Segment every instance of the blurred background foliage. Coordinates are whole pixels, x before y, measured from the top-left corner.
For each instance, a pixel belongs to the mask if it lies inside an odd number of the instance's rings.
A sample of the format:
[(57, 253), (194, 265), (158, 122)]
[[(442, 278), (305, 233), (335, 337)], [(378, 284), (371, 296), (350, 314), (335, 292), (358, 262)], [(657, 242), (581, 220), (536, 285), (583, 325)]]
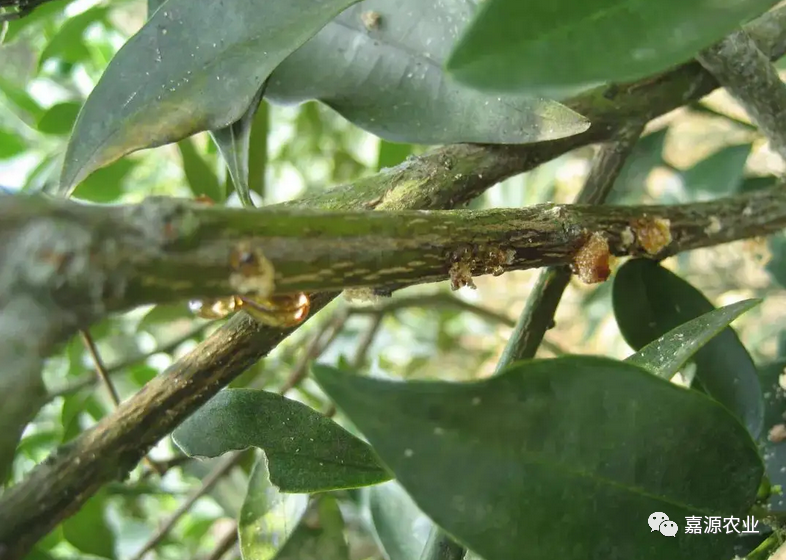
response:
[[(406, 378), (470, 379), (490, 375), (537, 273), (526, 271), (476, 279), (478, 289), (451, 293), (447, 284), (413, 287), (380, 302), (353, 302), (341, 297), (232, 385), (277, 390), (292, 382), (298, 386), (287, 395), (327, 411), (329, 406), (316, 384), (304, 378), (307, 357), (329, 364), (348, 363), (379, 375)], [(57, 181), (68, 136), (79, 109), (114, 53), (147, 17), (145, 3), (139, 0), (86, 1), (54, 0), (6, 26), (0, 48), (0, 185), (26, 191), (45, 190)], [(134, 558), (193, 494), (201, 494), (146, 557), (167, 558), (214, 558), (234, 554), (235, 519), (243, 504), (254, 460), (250, 453), (237, 460), (237, 468), (221, 470), (224, 459), (187, 461), (169, 439), (160, 443), (126, 481), (106, 487), (38, 546), (36, 557)], [(618, 203), (675, 203), (713, 198), (768, 186), (785, 170), (737, 105), (723, 92), (716, 92), (698, 105), (678, 110), (651, 123), (616, 184), (612, 200)], [(264, 104), (254, 120), (251, 144), (251, 187), (259, 203), (272, 204), (362, 177), (423, 152), (425, 147), (385, 142), (357, 128), (315, 101), (290, 108)], [(786, 321), (786, 236), (780, 235), (768, 240), (751, 240), (684, 254), (664, 262), (698, 287), (719, 306), (750, 297), (764, 297), (766, 302), (734, 323), (743, 341), (758, 364), (785, 357), (779, 344)], [(207, 133), (174, 144), (138, 152), (94, 173), (77, 188), (73, 198), (96, 203), (135, 202), (152, 195), (183, 196), (204, 195), (239, 206), (229, 175)], [(122, 400), (193, 348), (217, 326), (191, 316), (185, 303), (147, 308), (110, 318), (90, 330)], [(11, 480), (17, 481), (58, 446), (110, 413), (115, 406), (104, 388), (96, 383), (94, 360), (77, 337), (49, 364), (45, 378), (52, 398), (23, 435)], [(349, 549), (336, 551), (336, 558), (384, 558), (378, 543), (385, 540), (390, 559), (412, 557), (401, 533), (425, 541), (429, 524), (392, 482), (369, 490), (336, 493), (318, 504), (323, 527), (342, 516)], [(622, 358), (631, 353), (613, 319), (609, 284), (588, 286), (572, 282), (539, 354), (586, 353)], [(529, 173), (497, 185), (471, 204), (474, 208), (517, 207), (546, 201), (569, 202), (583, 183), (593, 151), (589, 147), (554, 160)], [(393, 517), (376, 507), (381, 496), (402, 508)], [(377, 534), (368, 521), (374, 515)]]

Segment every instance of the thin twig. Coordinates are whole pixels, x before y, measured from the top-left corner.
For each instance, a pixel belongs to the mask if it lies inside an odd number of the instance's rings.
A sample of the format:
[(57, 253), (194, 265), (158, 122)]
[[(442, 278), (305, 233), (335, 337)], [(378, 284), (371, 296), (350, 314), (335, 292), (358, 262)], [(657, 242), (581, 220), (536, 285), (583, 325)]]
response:
[(219, 541), (216, 546), (209, 555), (205, 557), (205, 560), (219, 560), (225, 556), (237, 543), (239, 538), (237, 524), (234, 524)]
[(696, 58), (740, 104), (769, 140), (773, 150), (786, 160), (786, 86), (780, 79), (777, 70), (746, 31), (740, 29), (699, 54)]
[[(141, 353), (119, 362), (105, 367), (105, 373), (108, 376), (121, 372), (129, 367), (145, 360), (156, 354), (169, 354), (186, 341), (190, 340), (201, 333), (208, 327), (215, 323), (215, 320), (210, 322), (202, 322), (196, 327), (184, 334), (155, 348), (149, 352)], [(96, 383), (100, 376), (97, 371), (74, 381), (66, 386), (52, 392), (48, 395), (48, 402), (58, 397), (64, 397), (90, 387)]]
[(214, 485), (239, 464), (243, 457), (244, 452), (234, 452), (223, 458), (221, 462), (205, 477), (200, 488), (193, 492), (164, 523), (159, 529), (142, 547), (131, 560), (142, 560), (145, 555), (159, 545), (166, 537), (183, 515), (187, 513), (197, 500), (203, 496), (212, 489)]
[[(563, 293), (571, 278), (571, 269), (566, 266), (548, 267), (541, 271), (524, 309), (497, 365), (496, 373), (500, 372), (514, 361), (534, 357), (543, 340), (545, 333), (553, 324), (554, 316)], [(601, 204), (612, 190), (615, 182), (643, 129), (642, 122), (628, 126), (621, 130), (611, 142), (602, 145), (594, 160), (588, 177), (582, 189), (577, 196), (576, 203), (583, 204)]]

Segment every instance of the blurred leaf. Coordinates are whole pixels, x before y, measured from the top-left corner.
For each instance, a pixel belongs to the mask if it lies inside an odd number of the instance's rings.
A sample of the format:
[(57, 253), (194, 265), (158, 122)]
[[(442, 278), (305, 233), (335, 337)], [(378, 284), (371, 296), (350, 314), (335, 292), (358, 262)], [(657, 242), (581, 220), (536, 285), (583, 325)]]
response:
[(109, 65), (83, 107), (67, 150), (61, 181), (61, 192), (66, 193), (93, 171), (135, 150), (158, 146), (183, 139), (201, 131), (219, 129), (239, 120), (270, 73), (285, 58), (312, 36), (333, 17), (355, 0), (296, 0), (260, 3), (253, 0), (230, 0), (195, 4), (190, 0), (168, 0), (120, 50)]
[(159, 372), (159, 370), (153, 367), (143, 364), (136, 364), (128, 368), (128, 372), (131, 379), (139, 386), (146, 384), (157, 376)]
[(27, 357), (18, 357), (16, 361), (12, 360), (3, 363), (4, 370), (0, 376), (0, 394), (7, 395), (13, 395), (13, 399), (5, 399), (0, 409), (0, 487), (2, 487), (10, 472), (17, 446), (28, 423), (33, 420), (39, 410), (47, 400), (47, 393), (40, 373), (42, 365), (38, 359)]
[(119, 199), (124, 192), (124, 186), (123, 182), (127, 175), (135, 168), (137, 164), (134, 160), (128, 159), (121, 159), (107, 167), (98, 170), (77, 186), (73, 193), (73, 197), (79, 199), (88, 200), (93, 202), (104, 203), (113, 202)]
[(22, 438), (16, 450), (17, 454), (23, 454), (33, 461), (40, 461), (40, 454), (47, 454), (53, 450), (60, 441), (60, 432), (52, 429), (33, 433)]
[(249, 177), (250, 140), (255, 119), (264, 91), (264, 85), (254, 97), (249, 107), (239, 120), (226, 127), (209, 132), (216, 144), (226, 164), (241, 203), (247, 207), (255, 207), (250, 194)]
[(317, 98), (361, 128), (389, 141), (429, 144), (468, 142), (489, 143), (522, 143), (559, 138), (579, 133), (590, 127), (588, 121), (568, 108), (553, 101), (533, 97), (488, 95), (463, 86), (447, 78), (441, 66), (459, 33), (471, 20), (475, 8), (465, 0), (443, 0), (439, 2), (424, 2), (420, 0), (367, 0), (348, 9), (328, 24), (312, 39), (283, 62), (272, 74), (265, 96), (276, 103), (297, 103)]
[(0, 90), (6, 99), (15, 109), (15, 114), (21, 119), (28, 124), (36, 123), (44, 115), (44, 110), (24, 89), (17, 86), (10, 81), (5, 79), (0, 74)]
[(55, 17), (63, 14), (65, 9), (73, 0), (50, 0), (38, 6), (31, 12), (21, 18), (9, 21), (8, 28), (5, 37), (1, 44), (9, 44), (19, 38), (27, 29), (39, 27), (44, 21), (52, 21)]
[(433, 523), (419, 508), (397, 481), (390, 481), (383, 484), (376, 485), (365, 489), (367, 497), (367, 505), (376, 538), (380, 547), (385, 552), (387, 560), (411, 560), (419, 558), (428, 539)]
[(24, 152), (27, 148), (26, 144), (21, 137), (21, 136), (15, 133), (0, 129), (0, 160), (12, 158)]
[[(783, 492), (786, 492), (786, 441), (780, 441), (777, 436), (773, 442), (768, 436), (771, 429), (776, 428), (775, 434), (782, 433), (778, 426), (782, 426), (786, 431), (786, 421), (783, 416), (786, 412), (786, 394), (780, 382), (780, 378), (784, 373), (786, 366), (786, 360), (779, 360), (759, 367), (759, 374), (764, 393), (764, 403), (765, 409), (764, 424), (765, 428), (759, 442), (764, 460), (767, 476), (771, 485), (780, 485)], [(781, 515), (786, 514), (786, 494), (772, 495), (768, 503), (770, 511)]]
[(364, 486), (390, 480), (390, 475), (379, 463), (368, 445), (353, 436), (332, 420), (305, 405), (270, 392), (247, 389), (229, 389), (220, 392), (176, 429), (172, 435), (176, 443), (189, 456), (214, 457), (230, 451), (243, 449), (253, 446), (264, 450), (269, 462), (271, 481), (283, 492), (314, 492)]
[(721, 149), (700, 161), (682, 174), (686, 192), (692, 195), (690, 199), (712, 199), (735, 193), (741, 184), (746, 162), (753, 146), (750, 143), (730, 146)]
[(39, 131), (47, 134), (64, 135), (70, 133), (81, 107), (80, 103), (72, 102), (62, 102), (54, 105), (45, 112), (38, 121), (37, 128)]
[(748, 299), (706, 313), (675, 328), (647, 345), (624, 361), (637, 365), (666, 380), (671, 379), (690, 359), (693, 355), (742, 314), (761, 303), (761, 299)]
[(192, 192), (196, 196), (205, 195), (215, 202), (223, 202), (226, 198), (225, 193), (219, 182), (217, 177), (214, 171), (197, 151), (192, 139), (187, 138), (178, 142), (177, 146), (182, 158), (184, 172), (189, 186)]
[(87, 500), (73, 516), (67, 518), (62, 525), (64, 537), (68, 542), (82, 552), (96, 556), (107, 558), (114, 558), (114, 535), (105, 521), (104, 512), (106, 505), (106, 497), (104, 492), (99, 492)]
[(303, 494), (282, 494), (269, 480), (267, 466), (267, 462), (263, 456), (257, 461), (248, 484), (248, 491), (240, 512), (238, 527), (241, 554), (244, 560), (271, 560), (296, 528), (308, 505), (308, 496)]
[[(713, 311), (714, 307), (705, 296), (688, 282), (649, 259), (633, 259), (622, 265), (618, 270), (614, 279), (612, 296), (615, 317), (624, 338), (633, 349), (638, 350), (675, 328), (706, 313)], [(742, 421), (754, 438), (758, 437), (762, 427), (763, 407), (761, 390), (755, 365), (733, 329), (727, 327), (695, 353), (696, 375), (707, 393), (724, 405)]]
[(75, 393), (64, 397), (61, 410), (60, 421), (63, 431), (62, 438), (60, 443), (65, 443), (71, 440), (79, 434), (82, 430), (79, 421), (79, 417), (85, 406), (87, 400), (94, 397), (88, 392)]
[(383, 140), (379, 140), (379, 144), (377, 162), (377, 171), (387, 168), (391, 168), (405, 161), (413, 152), (413, 144), (394, 143)]
[(669, 131), (668, 126), (648, 134), (639, 139), (617, 178), (610, 199), (617, 203), (633, 201), (639, 199), (644, 189), (648, 177), (654, 168), (664, 163), (663, 156), (664, 145)]
[(781, 232), (769, 237), (767, 243), (771, 257), (765, 267), (770, 276), (782, 287), (786, 287), (786, 236)]
[(46, 61), (52, 58), (58, 58), (70, 63), (75, 64), (89, 58), (90, 54), (83, 41), (83, 36), (87, 28), (97, 22), (105, 22), (108, 9), (104, 7), (93, 7), (77, 15), (68, 18), (42, 51), (38, 65), (40, 71)]
[(193, 313), (189, 310), (188, 306), (182, 303), (175, 304), (160, 304), (155, 306), (147, 313), (143, 317), (138, 324), (137, 330), (145, 330), (162, 324), (166, 324), (183, 319), (194, 319)]
[(461, 37), (447, 61), (447, 69), (458, 81), (483, 90), (514, 91), (551, 95), (567, 88), (580, 88), (607, 82), (633, 81), (665, 70), (691, 59), (702, 49), (719, 40), (749, 19), (766, 11), (776, 2), (772, 0), (703, 0), (686, 2), (682, 0), (663, 0), (656, 2), (636, 0), (488, 0), (483, 2), (472, 24)]
[(344, 535), (344, 520), (335, 498), (329, 495), (321, 495), (312, 502), (295, 529), (275, 556), (275, 560), (349, 560), (349, 551)]
[(723, 407), (709, 398), (658, 379), (639, 367), (605, 358), (573, 356), (547, 360), (521, 362), (500, 375), (482, 381), (464, 384), (430, 381), (403, 383), (360, 377), (322, 365), (312, 367), (318, 382), (368, 439), (421, 509), (455, 538), (488, 560), (558, 558), (565, 560), (594, 558), (681, 559), (713, 559), (729, 556), (736, 535), (703, 535), (703, 539), (652, 537), (645, 518), (653, 511), (666, 513), (672, 520), (692, 515), (744, 515), (754, 502), (763, 467), (751, 437)]

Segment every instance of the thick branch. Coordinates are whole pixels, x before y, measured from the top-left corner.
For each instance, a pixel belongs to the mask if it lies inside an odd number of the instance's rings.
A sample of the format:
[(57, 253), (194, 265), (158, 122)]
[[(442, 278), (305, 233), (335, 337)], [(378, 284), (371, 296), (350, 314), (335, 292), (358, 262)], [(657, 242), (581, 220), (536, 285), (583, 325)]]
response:
[(702, 52), (697, 58), (741, 104), (753, 122), (757, 124), (770, 141), (773, 149), (786, 161), (786, 85), (781, 81), (777, 71), (766, 54), (759, 49), (756, 43), (746, 31), (741, 30), (728, 36), (718, 43)]
[[(37, 467), (22, 483), (6, 491), (0, 503), (0, 548), (5, 547), (3, 560), (23, 557), (33, 544), (64, 518), (75, 511), (106, 482), (123, 477), (151, 447), (224, 386), (267, 353), (290, 332), (261, 327), (239, 314), (205, 341), (196, 350), (169, 368), (113, 413)], [(387, 210), (448, 208), (458, 206), (500, 180), (528, 170), (577, 147), (609, 139), (620, 122), (650, 119), (690, 102), (696, 101), (717, 87), (716, 81), (695, 62), (657, 77), (630, 84), (600, 88), (569, 102), (571, 107), (588, 117), (593, 124), (589, 131), (569, 139), (526, 146), (454, 146), (438, 149), (389, 171), (303, 202), (313, 208), (342, 209), (378, 208)], [(763, 51), (775, 59), (786, 52), (786, 9), (777, 9), (747, 27)], [(17, 303), (21, 317), (37, 307), (34, 301)], [(312, 309), (317, 310), (334, 296), (324, 295), (313, 298)], [(26, 370), (37, 373), (34, 362)]]
[[(53, 275), (48, 285), (16, 286), (16, 293), (45, 291), (61, 308), (80, 317), (155, 303), (170, 303), (191, 298), (234, 294), (266, 295), (304, 291), (335, 291), (352, 287), (380, 287), (448, 280), (461, 281), (477, 275), (571, 263), (593, 233), (603, 234), (613, 255), (649, 255), (661, 257), (692, 249), (775, 232), (786, 226), (786, 189), (782, 186), (717, 201), (668, 206), (607, 206), (542, 204), (517, 209), (375, 212), (330, 212), (275, 208), (256, 210), (207, 207), (183, 201), (153, 201), (134, 206), (89, 206), (53, 199), (37, 200), (26, 196), (10, 197), (0, 209), (0, 223), (58, 220), (60, 232), (72, 232), (77, 240), (92, 235), (94, 240), (80, 251), (60, 253), (43, 237), (40, 245), (10, 243), (24, 248), (32, 270), (52, 262), (73, 261), (85, 263), (79, 282), (69, 286)], [(249, 253), (252, 262), (237, 267), (238, 255)], [(654, 250), (649, 238), (653, 233), (665, 236)], [(72, 245), (63, 233), (56, 242), (63, 247)], [(663, 231), (649, 233), (655, 226)]]

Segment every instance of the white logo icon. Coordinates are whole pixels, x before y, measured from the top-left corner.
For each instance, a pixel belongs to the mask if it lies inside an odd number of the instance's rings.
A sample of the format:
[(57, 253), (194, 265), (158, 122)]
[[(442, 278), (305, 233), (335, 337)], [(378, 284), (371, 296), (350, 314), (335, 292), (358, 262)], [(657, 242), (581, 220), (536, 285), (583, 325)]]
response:
[(670, 520), (666, 514), (662, 512), (653, 512), (648, 519), (648, 524), (651, 528), (651, 532), (658, 531), (664, 535), (670, 537), (674, 537), (678, 531), (678, 527), (676, 523)]

